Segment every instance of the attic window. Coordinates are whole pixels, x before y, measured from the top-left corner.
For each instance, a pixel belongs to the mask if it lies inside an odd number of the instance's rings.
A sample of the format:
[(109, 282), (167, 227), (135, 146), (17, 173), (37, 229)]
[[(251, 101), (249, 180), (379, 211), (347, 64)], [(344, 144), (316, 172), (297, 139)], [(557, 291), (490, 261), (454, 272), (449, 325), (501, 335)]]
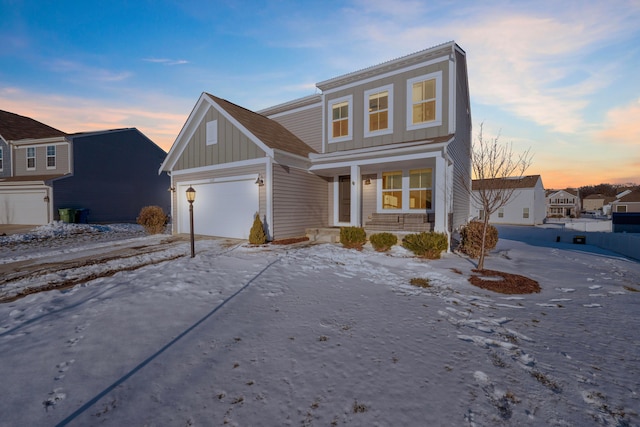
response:
[(206, 123), (206, 145), (214, 145), (218, 143), (218, 124), (217, 120), (213, 120)]

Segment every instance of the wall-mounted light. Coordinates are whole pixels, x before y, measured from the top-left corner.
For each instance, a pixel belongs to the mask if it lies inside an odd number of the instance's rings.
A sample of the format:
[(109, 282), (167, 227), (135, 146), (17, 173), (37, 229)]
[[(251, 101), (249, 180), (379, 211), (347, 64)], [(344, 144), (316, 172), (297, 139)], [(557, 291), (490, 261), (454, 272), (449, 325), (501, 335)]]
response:
[(264, 184), (264, 180), (261, 175), (258, 175), (257, 180), (256, 178), (255, 184), (260, 185), (258, 186), (263, 186)]
[(49, 203), (50, 201), (50, 199), (48, 195), (45, 195), (44, 197), (44, 201), (45, 203)]
[(173, 187), (170, 187), (166, 190), (170, 192), (175, 192), (175, 187), (171, 186)]
[(370, 178), (366, 178), (364, 182), (365, 185), (369, 185), (371, 184), (371, 180)]

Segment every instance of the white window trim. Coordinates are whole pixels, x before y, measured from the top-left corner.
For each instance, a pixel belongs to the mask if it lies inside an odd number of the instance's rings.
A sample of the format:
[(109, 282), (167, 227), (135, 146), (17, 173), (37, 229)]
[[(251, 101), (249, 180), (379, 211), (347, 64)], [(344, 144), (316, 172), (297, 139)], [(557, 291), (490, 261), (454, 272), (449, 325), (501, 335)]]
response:
[[(46, 169), (49, 170), (53, 170), (57, 168), (57, 150), (55, 145), (47, 145), (45, 151), (46, 149)], [(55, 152), (56, 153), (52, 156), (54, 159), (54, 166), (49, 166), (49, 157), (48, 151), (49, 147), (53, 147)]]
[[(329, 100), (327, 106), (327, 135), (329, 143), (335, 143), (352, 140), (353, 136), (353, 95), (349, 95), (343, 97)], [(348, 105), (348, 135), (337, 138), (332, 138), (333, 132), (333, 105), (347, 101)]]
[[(442, 71), (436, 72), (420, 76), (407, 80), (407, 105), (406, 107), (407, 117), (406, 121), (407, 125), (407, 130), (413, 130), (438, 126), (442, 124), (442, 110), (443, 106), (442, 93)], [(413, 124), (413, 117), (412, 87), (414, 83), (434, 79), (436, 82), (436, 115), (435, 120), (428, 122)]]
[[(373, 137), (393, 133), (393, 84), (384, 86), (365, 91), (364, 94), (364, 137)], [(369, 100), (370, 96), (384, 91), (388, 91), (388, 106), (387, 110), (388, 116), (388, 128), (386, 129), (374, 131), (369, 131), (370, 121), (370, 115), (368, 110)]]
[[(426, 166), (423, 168), (431, 169), (431, 178), (432, 186), (425, 189), (431, 190), (432, 197), (431, 208), (426, 210), (409, 208), (410, 202), (410, 170), (420, 169), (422, 168), (395, 169), (391, 169), (378, 172), (377, 178), (379, 183), (376, 190), (377, 190), (376, 213), (434, 213), (436, 201), (434, 195), (434, 190), (435, 168), (430, 166)], [(383, 209), (382, 198), (382, 174), (385, 172), (392, 172), (395, 171), (402, 171), (402, 209)]]
[(4, 162), (4, 156), (3, 147), (0, 146), (0, 172), (4, 171), (3, 170)]
[(206, 144), (207, 146), (212, 145), (216, 145), (218, 142), (218, 122), (217, 120), (213, 120), (206, 123)]
[[(26, 149), (26, 170), (30, 171), (35, 170), (36, 170), (37, 166), (37, 161), (36, 163), (37, 155), (37, 151), (35, 147), (28, 147)], [(29, 161), (30, 157), (29, 156), (29, 149), (33, 149), (34, 156), (33, 154), (34, 165), (33, 167), (29, 167)]]

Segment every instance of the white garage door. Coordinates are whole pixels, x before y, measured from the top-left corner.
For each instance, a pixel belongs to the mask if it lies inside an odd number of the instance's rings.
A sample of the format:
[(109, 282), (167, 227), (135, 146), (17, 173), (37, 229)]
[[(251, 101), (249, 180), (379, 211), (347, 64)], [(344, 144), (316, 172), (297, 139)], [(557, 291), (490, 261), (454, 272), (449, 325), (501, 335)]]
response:
[[(259, 208), (259, 187), (255, 183), (255, 177), (248, 179), (209, 183), (191, 184), (196, 191), (196, 197), (193, 204), (194, 218), (194, 233), (202, 235), (248, 239), (249, 234), (255, 215)], [(190, 184), (178, 185), (179, 222), (178, 227), (178, 233), (190, 233), (188, 203), (186, 199), (186, 190)]]
[(45, 189), (32, 189), (28, 190), (22, 189), (0, 189), (0, 224), (11, 224), (42, 225), (48, 223), (47, 212), (47, 204), (44, 199), (47, 193)]

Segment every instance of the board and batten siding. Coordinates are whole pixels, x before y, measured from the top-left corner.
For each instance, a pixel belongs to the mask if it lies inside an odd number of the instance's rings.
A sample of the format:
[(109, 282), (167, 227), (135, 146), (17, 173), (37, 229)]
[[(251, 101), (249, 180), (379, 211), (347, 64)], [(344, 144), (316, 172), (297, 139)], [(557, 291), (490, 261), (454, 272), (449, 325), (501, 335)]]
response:
[[(217, 178), (223, 178), (246, 175), (259, 174), (265, 177), (265, 167), (263, 163), (260, 165), (254, 165), (205, 171), (201, 171), (192, 173), (187, 173), (176, 176), (172, 176), (171, 187), (175, 189), (172, 193), (172, 198), (171, 202), (172, 210), (172, 218), (178, 218), (178, 197), (186, 198), (186, 193), (177, 191), (178, 185), (189, 185), (194, 182), (200, 182), (208, 180), (214, 180)], [(266, 186), (260, 186), (259, 191), (259, 213), (262, 220), (266, 215)], [(172, 232), (177, 233), (177, 224), (172, 222)], [(195, 203), (197, 203), (197, 195)]]
[(272, 231), (275, 240), (304, 236), (307, 228), (327, 227), (328, 213), (328, 183), (326, 179), (296, 168), (273, 164), (273, 214), (274, 222)]
[(456, 125), (454, 141), (447, 146), (447, 153), (453, 162), (452, 185), (453, 208), (452, 223), (448, 226), (455, 231), (468, 222), (470, 205), (471, 173), (471, 164), (472, 158), (471, 153), (472, 139), (470, 107), (468, 103), (469, 98), (466, 63), (465, 57), (460, 52), (456, 52), (456, 116), (455, 121)]
[[(219, 113), (215, 108), (211, 107), (197, 127), (177, 161), (173, 170), (181, 170), (254, 159), (266, 156), (264, 152), (232, 123)], [(207, 122), (217, 120), (218, 142), (210, 145), (206, 145), (206, 132)]]
[[(13, 161), (14, 171), (14, 176), (26, 176), (54, 174), (56, 175), (69, 173), (69, 161), (70, 145), (67, 143), (53, 143), (51, 144), (44, 144), (35, 146), (36, 166), (35, 170), (27, 170), (27, 148), (24, 146), (16, 147), (13, 153), (14, 157)], [(47, 146), (56, 146), (56, 168), (47, 168)], [(5, 151), (5, 163), (10, 158)]]
[[(333, 92), (326, 96), (324, 107), (327, 111), (327, 120), (330, 120), (328, 106), (332, 100), (352, 95), (353, 103), (353, 117), (352, 138), (346, 141), (338, 142), (329, 142), (328, 135), (328, 124), (326, 133), (327, 135), (326, 152), (332, 152), (372, 147), (402, 142), (413, 142), (447, 135), (449, 131), (449, 120), (448, 116), (449, 106), (449, 70), (450, 62), (447, 56), (440, 62), (355, 86)], [(429, 74), (441, 71), (442, 94), (441, 113), (442, 121), (441, 125), (413, 130), (407, 130), (407, 81), (415, 77)], [(365, 137), (365, 115), (368, 111), (365, 105), (364, 95), (365, 91), (382, 87), (389, 85), (393, 85), (393, 133), (377, 136)]]
[(301, 140), (318, 152), (322, 152), (322, 104), (313, 107), (275, 116), (270, 118), (282, 125)]

